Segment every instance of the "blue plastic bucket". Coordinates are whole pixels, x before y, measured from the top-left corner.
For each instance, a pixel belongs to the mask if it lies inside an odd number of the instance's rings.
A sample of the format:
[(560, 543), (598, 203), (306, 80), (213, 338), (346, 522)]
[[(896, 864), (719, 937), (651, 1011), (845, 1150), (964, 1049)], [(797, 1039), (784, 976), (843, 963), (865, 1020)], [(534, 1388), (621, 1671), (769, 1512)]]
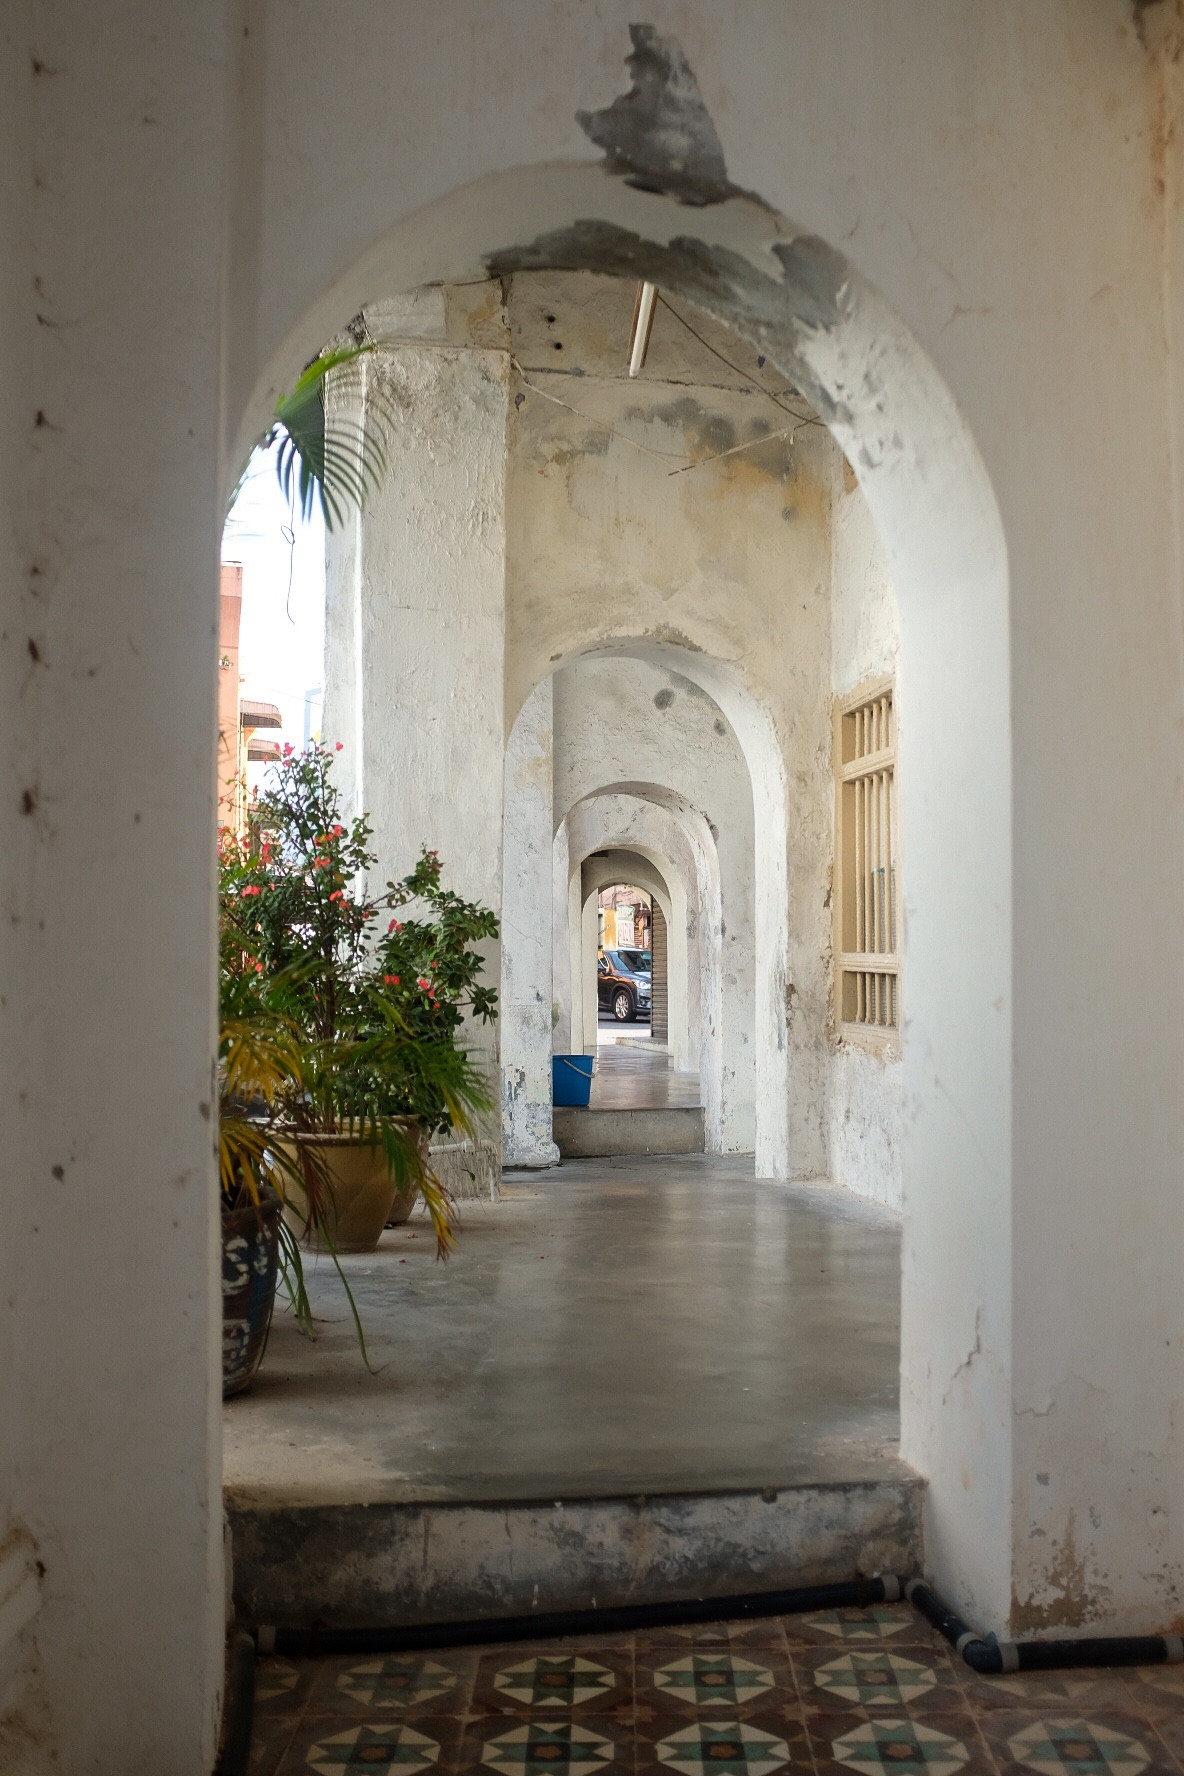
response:
[(588, 1107), (591, 1082), (595, 1056), (582, 1054), (566, 1055), (556, 1055), (552, 1056), (553, 1092), (553, 1105), (568, 1107)]

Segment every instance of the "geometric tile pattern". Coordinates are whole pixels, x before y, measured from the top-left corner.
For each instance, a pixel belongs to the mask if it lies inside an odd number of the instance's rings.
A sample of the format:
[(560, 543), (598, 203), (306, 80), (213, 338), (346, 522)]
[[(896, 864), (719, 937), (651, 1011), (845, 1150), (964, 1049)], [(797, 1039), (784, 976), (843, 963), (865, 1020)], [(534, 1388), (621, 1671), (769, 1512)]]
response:
[(1184, 1666), (977, 1677), (905, 1604), (523, 1645), (444, 1649), (380, 1657), (258, 1660), (251, 1776), (325, 1776), (380, 1770), (414, 1776), (619, 1776), (707, 1776), (1059, 1776), (1184, 1776)]
[(840, 1763), (867, 1776), (881, 1776), (888, 1770), (915, 1773), (919, 1776), (954, 1776), (969, 1760), (969, 1751), (963, 1742), (931, 1726), (907, 1719), (877, 1719), (866, 1723), (837, 1738), (832, 1744), (833, 1754)]
[(937, 1677), (931, 1668), (896, 1654), (857, 1651), (845, 1654), (815, 1669), (813, 1675), (815, 1684), (830, 1695), (857, 1705), (888, 1705), (898, 1708), (921, 1697), (934, 1686)]
[(789, 1760), (789, 1748), (783, 1740), (743, 1722), (704, 1721), (671, 1734), (657, 1743), (657, 1755), (662, 1764), (687, 1776), (702, 1776), (706, 1770), (725, 1773), (729, 1776), (771, 1776), (772, 1772), (784, 1769)]
[(540, 1776), (543, 1771), (557, 1772), (559, 1776), (594, 1776), (612, 1762), (614, 1751), (613, 1741), (578, 1721), (559, 1723), (531, 1723), (503, 1731), (486, 1741), (482, 1755), (483, 1764), (507, 1776)]
[(1151, 1760), (1148, 1751), (1140, 1741), (1100, 1724), (1078, 1719), (1036, 1720), (1009, 1739), (1008, 1747), (1017, 1762), (1043, 1776), (1064, 1776), (1068, 1772), (1075, 1776), (1139, 1776)]
[(659, 1666), (654, 1673), (654, 1682), (657, 1689), (681, 1700), (688, 1700), (703, 1706), (736, 1704), (754, 1699), (773, 1687), (774, 1675), (768, 1668), (730, 1654), (697, 1653)]
[(340, 1776), (341, 1771), (352, 1770), (396, 1769), (410, 1776), (415, 1772), (426, 1770), (438, 1760), (440, 1747), (435, 1741), (403, 1724), (375, 1727), (365, 1725), (321, 1739), (309, 1749), (306, 1761), (308, 1767), (322, 1776)]
[(829, 1639), (861, 1644), (884, 1640), (908, 1631), (911, 1624), (909, 1619), (896, 1609), (880, 1607), (864, 1610), (846, 1609), (821, 1612), (794, 1619), (793, 1629), (811, 1632)]
[(457, 1674), (425, 1657), (409, 1655), (382, 1658), (351, 1666), (337, 1676), (337, 1688), (351, 1699), (367, 1708), (406, 1708), (445, 1696), (458, 1682)]
[(549, 1656), (536, 1657), (507, 1666), (495, 1674), (494, 1687), (498, 1692), (515, 1701), (530, 1707), (570, 1707), (602, 1697), (616, 1682), (612, 1670), (590, 1659), (571, 1655)]

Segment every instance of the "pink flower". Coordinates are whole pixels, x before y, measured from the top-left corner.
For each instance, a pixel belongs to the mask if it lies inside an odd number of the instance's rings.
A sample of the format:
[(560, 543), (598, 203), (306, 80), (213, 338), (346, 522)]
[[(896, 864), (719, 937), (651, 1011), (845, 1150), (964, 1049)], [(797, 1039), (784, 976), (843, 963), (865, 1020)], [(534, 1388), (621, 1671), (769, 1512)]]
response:
[(241, 890), (242, 897), (256, 896), (262, 893), (262, 887), (258, 885), (246, 885)]
[(338, 740), (335, 744), (335, 750), (342, 750), (344, 743)]
[(341, 824), (336, 824), (332, 829), (334, 836), (339, 837), (343, 836), (344, 829)]
[(262, 961), (256, 961), (254, 966), (257, 974), (262, 974), (264, 971)]
[(281, 755), (285, 758), (289, 757), (294, 753), (295, 749), (293, 744), (289, 742), (285, 742), (283, 749), (283, 754)]

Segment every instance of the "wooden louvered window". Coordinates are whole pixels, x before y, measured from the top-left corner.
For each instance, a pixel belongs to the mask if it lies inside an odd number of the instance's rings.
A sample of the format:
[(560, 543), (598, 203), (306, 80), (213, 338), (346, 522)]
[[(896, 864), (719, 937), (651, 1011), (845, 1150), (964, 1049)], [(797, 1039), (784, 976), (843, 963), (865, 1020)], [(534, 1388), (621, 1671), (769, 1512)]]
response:
[(898, 832), (896, 793), (896, 730), (893, 686), (885, 681), (840, 702), (836, 710), (837, 812), (836, 981), (839, 1023), (849, 1031), (858, 1030), (890, 1037), (900, 1032)]

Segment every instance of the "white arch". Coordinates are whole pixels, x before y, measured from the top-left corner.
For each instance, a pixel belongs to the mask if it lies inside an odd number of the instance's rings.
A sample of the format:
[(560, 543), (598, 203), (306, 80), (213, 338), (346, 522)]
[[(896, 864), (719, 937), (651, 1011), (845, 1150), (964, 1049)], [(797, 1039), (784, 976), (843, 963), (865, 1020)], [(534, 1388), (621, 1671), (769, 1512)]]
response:
[(585, 938), (581, 916), (589, 900), (582, 882), (582, 865), (592, 853), (603, 850), (629, 851), (647, 860), (666, 882), (670, 892), (668, 916), (677, 966), (671, 977), (671, 1030), (675, 1064), (698, 1072), (704, 1107), (705, 1140), (708, 1151), (722, 1151), (725, 1143), (722, 1079), (722, 985), (717, 932), (721, 906), (718, 863), (711, 834), (701, 816), (635, 795), (608, 792), (586, 796), (562, 821), (570, 879), (568, 948), (574, 1027), (576, 999), (587, 1009), (595, 995), (594, 976), (589, 973), (589, 958), (595, 954)]
[[(902, 1048), (906, 1114), (903, 1140), (902, 1452), (928, 1475), (928, 1560), (972, 1612), (1002, 1624), (1010, 1615), (1011, 1160), (1012, 930), (1010, 671), (1007, 553), (997, 503), (980, 455), (945, 382), (900, 318), (834, 249), (751, 196), (736, 195), (692, 209), (662, 192), (638, 190), (600, 164), (548, 163), (503, 170), (463, 186), (400, 220), (324, 289), (269, 360), (243, 406), (222, 466), (227, 490), (282, 389), (345, 318), (379, 296), (429, 283), (526, 268), (586, 269), (652, 278), (752, 341), (806, 392), (854, 465), (883, 539), (900, 601), (902, 651), (899, 671), (903, 959), (908, 978)], [(986, 1424), (994, 1453), (989, 1467), (980, 1460)]]
[[(758, 1176), (783, 1179), (791, 1175), (795, 1112), (794, 1063), (805, 1066), (805, 1055), (795, 1052), (787, 1014), (787, 983), (793, 976), (789, 919), (789, 858), (793, 813), (781, 745), (774, 720), (742, 665), (665, 639), (633, 633), (595, 640), (573, 647), (548, 663), (552, 674), (581, 658), (614, 656), (636, 658), (674, 670), (698, 686), (717, 704), (733, 728), (747, 767), (753, 799), (754, 833), (754, 930), (755, 972), (752, 1038), (755, 1170)], [(670, 793), (660, 786), (642, 785), (639, 792), (652, 800), (665, 800)], [(629, 791), (635, 787), (626, 782), (616, 787)]]

